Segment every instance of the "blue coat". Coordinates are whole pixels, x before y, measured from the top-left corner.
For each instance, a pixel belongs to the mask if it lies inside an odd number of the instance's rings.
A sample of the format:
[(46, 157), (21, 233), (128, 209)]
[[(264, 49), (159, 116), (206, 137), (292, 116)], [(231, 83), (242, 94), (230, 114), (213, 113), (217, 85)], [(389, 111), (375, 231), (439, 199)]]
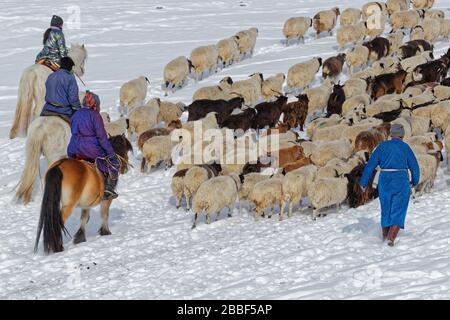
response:
[[(403, 228), (410, 196), (410, 184), (408, 170), (411, 172), (411, 185), (416, 186), (419, 182), (420, 176), (420, 172), (416, 157), (410, 147), (400, 139), (395, 138), (384, 142), (377, 147), (373, 153), (366, 166), (360, 181), (361, 187), (365, 188), (368, 184), (371, 176), (378, 165), (382, 170), (379, 177), (378, 188), (381, 207), (381, 223), (382, 227), (389, 227), (393, 225), (397, 225)], [(398, 171), (383, 171), (383, 169), (401, 169)]]
[[(117, 173), (119, 167), (119, 163), (111, 144), (108, 139), (101, 116), (96, 110), (87, 107), (83, 107), (75, 113), (71, 119), (71, 130), (72, 136), (68, 148), (68, 156), (72, 158), (81, 158), (85, 159), (96, 160), (98, 169), (106, 174), (110, 170)], [(113, 166), (108, 166), (107, 162), (103, 159), (96, 159), (109, 156)]]
[(81, 107), (79, 99), (79, 92), (76, 80), (73, 74), (64, 69), (59, 69), (51, 74), (46, 81), (46, 92), (45, 99), (46, 103), (44, 106), (43, 111), (51, 111), (69, 116), (70, 118), (75, 111)]

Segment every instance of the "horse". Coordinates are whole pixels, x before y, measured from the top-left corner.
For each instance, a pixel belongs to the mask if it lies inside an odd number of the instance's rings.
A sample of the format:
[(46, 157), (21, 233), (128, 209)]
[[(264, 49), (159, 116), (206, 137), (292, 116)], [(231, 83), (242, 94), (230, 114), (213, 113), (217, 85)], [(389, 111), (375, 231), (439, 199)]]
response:
[[(80, 227), (74, 237), (73, 243), (76, 244), (86, 241), (85, 227), (89, 219), (90, 212), (90, 208), (101, 205), (101, 210), (102, 224), (99, 230), (100, 236), (111, 235), (108, 225), (109, 209), (113, 199), (103, 201), (104, 185), (104, 181), (103, 174), (96, 168), (94, 164), (81, 160), (64, 158), (53, 163), (48, 170), (45, 177), (45, 186), (37, 232), (34, 251), (37, 252), (41, 233), (43, 233), (43, 243), (45, 253), (60, 252), (64, 250), (63, 243), (63, 231), (66, 232), (65, 224), (76, 206), (81, 208), (81, 220)], [(120, 173), (126, 173), (128, 166), (128, 151), (132, 151), (132, 147), (130, 143), (123, 135), (109, 138), (113, 148), (120, 160)]]
[[(31, 120), (39, 116), (45, 103), (45, 83), (48, 77), (53, 71), (49, 68), (40, 64), (34, 64), (23, 71), (19, 84), (18, 97), (13, 125), (9, 134), (10, 139), (13, 139), (19, 136), (26, 136), (29, 124)], [(87, 51), (84, 45), (72, 44), (69, 50), (69, 55), (75, 63), (73, 70), (78, 77), (83, 77), (85, 70), (85, 62), (87, 58)]]

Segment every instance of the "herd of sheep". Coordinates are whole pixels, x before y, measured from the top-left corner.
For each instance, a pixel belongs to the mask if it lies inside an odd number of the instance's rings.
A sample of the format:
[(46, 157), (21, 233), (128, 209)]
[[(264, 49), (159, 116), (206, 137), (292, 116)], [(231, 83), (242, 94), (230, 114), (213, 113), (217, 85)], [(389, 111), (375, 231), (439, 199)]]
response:
[[(174, 103), (155, 98), (144, 104), (148, 83), (144, 76), (124, 84), (120, 92), (120, 102), (127, 116), (111, 122), (107, 114), (103, 115), (107, 131), (113, 135), (128, 131), (128, 136), (137, 135), (143, 159), (141, 169), (150, 173), (161, 163), (171, 167), (174, 148), (180, 145), (204, 152), (207, 142), (193, 140), (195, 124), (200, 124), (203, 131), (214, 128), (224, 134), (223, 151), (212, 160), (194, 164), (194, 154), (183, 154), (172, 179), (171, 188), (178, 209), (184, 196), (187, 208), (195, 212), (194, 227), (200, 213), (206, 212), (208, 224), (211, 215), (227, 208), (231, 215), (236, 202), (254, 204), (256, 219), (264, 215), (264, 209), (270, 209), (269, 218), (276, 206), (280, 207), (280, 221), (286, 208), (290, 217), (295, 207), (307, 198), (313, 209), (313, 219), (321, 215), (320, 210), (347, 202), (352, 207), (360, 206), (377, 197), (376, 180), (363, 191), (358, 183), (366, 162), (377, 145), (388, 138), (391, 124), (400, 122), (405, 128), (405, 142), (411, 146), (418, 160), (421, 172), (420, 183), (413, 192), (416, 196), (429, 191), (434, 182), (444, 146), (450, 149), (450, 80), (447, 75), (450, 64), (450, 50), (437, 58), (433, 54), (435, 40), (450, 36), (450, 23), (443, 11), (431, 9), (435, 0), (411, 0), (394, 0), (367, 3), (361, 8), (347, 8), (341, 12), (339, 8), (321, 11), (313, 17), (292, 17), (284, 23), (283, 32), (287, 44), (294, 39), (302, 40), (311, 26), (319, 34), (323, 32), (331, 33), (340, 21), (335, 37), (341, 49), (349, 45), (346, 51), (325, 59), (315, 57), (289, 67), (287, 74), (281, 73), (266, 78), (257, 71), (247, 79), (238, 81), (226, 76), (215, 86), (203, 87), (194, 92), (192, 104)], [(164, 70), (165, 88), (181, 87), (193, 67), (199, 79), (206, 70), (213, 71), (221, 63), (226, 66), (252, 52), (256, 42), (257, 28), (251, 28), (215, 45), (194, 49), (190, 58), (180, 57), (170, 62)], [(264, 148), (268, 151), (258, 159), (241, 163), (229, 163), (222, 161), (225, 154), (246, 154)], [(382, 23), (374, 29), (368, 26), (375, 6)], [(262, 145), (262, 137), (276, 139), (277, 145)], [(277, 168), (268, 171), (271, 164), (263, 161), (263, 157), (276, 160)], [(188, 121), (183, 123), (179, 120), (183, 112), (188, 112)], [(321, 84), (313, 86), (321, 68)], [(346, 81), (340, 82), (346, 68)], [(296, 98), (288, 102), (287, 94)], [(388, 22), (392, 30), (384, 30)]]

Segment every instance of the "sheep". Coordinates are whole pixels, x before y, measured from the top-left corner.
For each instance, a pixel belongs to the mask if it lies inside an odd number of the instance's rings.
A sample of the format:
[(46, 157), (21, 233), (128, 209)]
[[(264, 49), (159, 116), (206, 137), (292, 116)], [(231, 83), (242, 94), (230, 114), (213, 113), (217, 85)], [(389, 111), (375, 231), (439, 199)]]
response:
[(199, 88), (194, 94), (192, 99), (193, 101), (200, 100), (228, 100), (232, 97), (229, 93), (231, 89), (233, 82), (232, 78), (227, 76), (221, 80), (218, 85), (214, 86), (208, 86)]
[(164, 82), (165, 96), (167, 96), (167, 92), (170, 88), (173, 92), (175, 88), (179, 88), (183, 86), (187, 81), (188, 77), (192, 70), (192, 62), (184, 56), (179, 56), (168, 63), (164, 68)]
[(446, 153), (446, 160), (447, 170), (450, 170), (449, 162), (450, 154), (450, 125), (445, 129), (444, 134), (444, 141)]
[(317, 149), (313, 152), (311, 156), (311, 160), (316, 166), (321, 167), (325, 165), (328, 161), (335, 157), (344, 159), (348, 159), (352, 155), (353, 149), (351, 144), (348, 140), (342, 139), (341, 140), (329, 141), (324, 141), (320, 143)]
[(247, 30), (248, 35), (249, 34), (251, 50), (250, 48), (250, 54), (253, 55), (254, 49), (256, 45), (256, 41), (259, 33), (259, 31), (256, 27), (252, 27)]
[(355, 25), (349, 25), (341, 26), (337, 31), (336, 38), (340, 48), (343, 49), (347, 43), (351, 43), (355, 45), (366, 37), (367, 33), (367, 29), (364, 21), (359, 23)]
[(445, 37), (443, 38), (449, 39), (450, 33), (450, 19), (441, 19), (440, 22), (440, 29), (439, 27), (440, 32), (440, 36)]
[(312, 19), (307, 17), (291, 17), (284, 23), (283, 30), (283, 34), (286, 39), (286, 46), (288, 45), (289, 40), (294, 39), (302, 40), (304, 43), (304, 36), (308, 30), (312, 25)]
[(375, 129), (371, 129), (369, 130), (360, 132), (356, 137), (355, 142), (355, 151), (362, 151), (362, 150), (366, 151), (370, 154), (372, 154), (373, 150), (381, 143), (387, 138), (379, 131)]
[(129, 120), (124, 117), (121, 117), (115, 121), (104, 123), (105, 129), (109, 136), (114, 136), (121, 135), (127, 132), (127, 130), (129, 127)]
[(412, 136), (412, 130), (410, 122), (407, 119), (400, 117), (391, 122), (391, 126), (393, 124), (401, 124), (403, 127), (405, 132), (404, 137), (406, 139)]
[(429, 42), (433, 42), (439, 37), (440, 33), (440, 28), (441, 24), (439, 19), (429, 18), (425, 18), (420, 24), (424, 30), (424, 40), (428, 41)]
[(240, 53), (242, 58), (252, 54), (256, 43), (256, 38), (258, 34), (258, 30), (256, 28), (252, 28), (250, 29), (241, 31), (236, 34), (235, 37), (237, 40)]
[(389, 41), (387, 38), (381, 37), (375, 37), (375, 38), (367, 42), (363, 43), (363, 46), (366, 46), (369, 50), (369, 59), (375, 60), (379, 60), (383, 57), (387, 56), (389, 52)]
[(131, 137), (133, 133), (140, 134), (146, 130), (150, 129), (157, 125), (158, 121), (159, 109), (159, 105), (160, 101), (151, 100), (144, 106), (137, 107), (131, 110), (129, 115), (129, 119), (128, 136)]
[(258, 104), (255, 108), (257, 112), (253, 120), (252, 128), (257, 130), (262, 129), (266, 126), (273, 127), (277, 124), (279, 120), (282, 113), (283, 112), (287, 111), (287, 102), (288, 98), (285, 96), (279, 96), (276, 101), (270, 102), (265, 102)]
[(332, 34), (332, 30), (336, 26), (337, 18), (340, 14), (339, 8), (336, 7), (329, 10), (324, 10), (317, 13), (313, 18), (313, 24), (314, 28), (316, 31), (316, 38), (318, 38), (320, 33), (326, 31), (330, 33), (331, 36)]
[(394, 95), (390, 94), (392, 95), (387, 95), (386, 94), (385, 99), (379, 99), (366, 107), (366, 114), (370, 117), (374, 116), (378, 114), (388, 112), (399, 109), (401, 106), (401, 102), (402, 100), (400, 95)]
[(395, 57), (388, 56), (376, 61), (372, 64), (372, 69), (374, 70), (374, 74), (373, 77), (377, 76), (378, 75), (389, 73), (395, 73), (398, 69), (398, 65), (400, 61), (399, 58)]
[(129, 110), (125, 108), (131, 108), (140, 106), (144, 101), (146, 97), (147, 93), (149, 80), (146, 77), (142, 76), (140, 77), (129, 81), (122, 85), (119, 92), (121, 112), (124, 107), (127, 111)]
[(328, 161), (325, 166), (320, 168), (317, 173), (316, 178), (330, 178), (344, 175), (351, 172), (354, 167), (363, 163), (368, 160), (369, 156), (367, 152), (363, 151), (359, 151), (353, 156), (347, 160), (343, 160), (338, 158), (334, 158)]
[(237, 130), (240, 129), (245, 132), (251, 128), (254, 122), (254, 117), (256, 116), (256, 112), (254, 108), (249, 108), (238, 114), (233, 114), (225, 118), (225, 120), (219, 125), (222, 127), (228, 128), (233, 130)]
[(446, 100), (450, 99), (450, 87), (442, 85), (438, 85), (434, 87), (433, 88), (431, 91), (435, 98), (439, 101)]
[(179, 209), (181, 205), (180, 203), (182, 198), (184, 194), (184, 178), (188, 170), (186, 167), (185, 169), (179, 170), (174, 174), (172, 178), (171, 185), (172, 194), (174, 197), (176, 201), (176, 208)]
[(168, 124), (173, 121), (178, 120), (181, 116), (186, 107), (183, 102), (174, 103), (167, 101), (161, 101), (159, 105), (158, 123), (163, 121), (167, 124)]
[(405, 34), (403, 31), (397, 31), (387, 35), (387, 37), (389, 41), (389, 54), (391, 55), (396, 52), (397, 52), (400, 46), (402, 45)]
[(293, 206), (297, 203), (301, 204), (302, 200), (307, 196), (308, 191), (311, 187), (316, 175), (317, 171), (317, 167), (313, 165), (309, 165), (290, 172), (286, 174), (282, 181), (282, 198), (280, 214), (280, 220), (282, 220), (285, 206), (289, 201), (288, 217), (292, 217), (292, 212)]
[(111, 120), (110, 115), (106, 112), (102, 111), (104, 112), (100, 112), (100, 115), (104, 124), (106, 125), (106, 124), (111, 122)]
[(166, 136), (155, 136), (145, 142), (142, 148), (143, 157), (141, 164), (141, 172), (143, 172), (146, 164), (147, 166), (147, 172), (150, 173), (151, 169), (156, 166), (161, 162), (164, 162), (166, 169), (172, 166), (172, 147), (175, 145), (170, 134)]
[(287, 173), (295, 170), (308, 165), (312, 164), (310, 157), (304, 157), (295, 161), (287, 163), (283, 166), (282, 174), (286, 174)]
[(415, 27), (415, 26), (419, 24), (421, 17), (418, 11), (414, 10), (407, 10), (403, 11), (398, 11), (391, 14), (390, 19), (391, 24), (393, 32), (394, 31), (396, 31), (400, 29), (411, 29)]
[(431, 9), (433, 10), (426, 10), (425, 13), (424, 17), (426, 18), (443, 19), (445, 18), (445, 15), (444, 11), (435, 9)]
[(411, 0), (411, 2), (413, 6), (414, 9), (429, 9), (433, 6), (434, 2), (434, 0)]
[(368, 130), (376, 126), (381, 125), (382, 121), (378, 119), (367, 119), (355, 125), (346, 127), (341, 134), (341, 138), (345, 140), (349, 140), (352, 146), (354, 145), (357, 136), (360, 132)]
[(313, 137), (316, 130), (320, 128), (323, 128), (336, 125), (340, 123), (343, 119), (339, 116), (341, 115), (334, 114), (327, 118), (318, 118), (312, 121), (308, 124), (306, 132), (308, 137), (312, 138)]
[(237, 175), (231, 174), (233, 175), (215, 177), (208, 180), (201, 184), (193, 198), (192, 208), (195, 214), (194, 221), (192, 228), (196, 227), (198, 216), (202, 211), (206, 211), (206, 223), (210, 224), (210, 215), (213, 213), (217, 213), (217, 219), (221, 210), (226, 207), (229, 209), (228, 216), (231, 218), (234, 207), (234, 205), (238, 197), (238, 193), (240, 186), (240, 180)]
[(183, 180), (183, 191), (186, 201), (186, 206), (187, 204), (186, 210), (190, 210), (190, 200), (193, 195), (197, 192), (201, 184), (211, 178), (218, 176), (219, 172), (221, 169), (220, 165), (216, 166), (208, 165), (198, 165), (188, 169)]
[(411, 118), (411, 132), (412, 136), (418, 136), (423, 135), (430, 131), (432, 128), (432, 123), (430, 118), (426, 117), (416, 116), (412, 115)]
[(433, 187), (436, 174), (438, 163), (436, 157), (432, 155), (428, 154), (417, 154), (416, 158), (419, 165), (420, 175), (419, 182), (413, 191), (413, 198), (417, 197), (417, 196), (429, 191)]
[(387, 14), (381, 13), (376, 19), (375, 21), (366, 21), (365, 23), (367, 26), (366, 34), (369, 38), (373, 39), (382, 35), (384, 32), (386, 22), (388, 19), (386, 15)]
[(412, 72), (415, 68), (421, 64), (423, 64), (432, 60), (433, 56), (432, 51), (426, 51), (419, 54), (421, 55), (414, 56), (401, 60), (400, 63), (401, 68), (407, 72)]
[(197, 100), (192, 102), (188, 107), (188, 121), (195, 121), (204, 118), (207, 114), (211, 112), (215, 112), (217, 116), (217, 120), (219, 124), (227, 117), (232, 113), (234, 109), (240, 109), (243, 103), (243, 99), (239, 97), (228, 100)]
[(217, 44), (218, 53), (218, 57), (222, 64), (222, 67), (226, 67), (229, 66), (235, 62), (239, 60), (240, 53), (239, 50), (238, 43), (236, 37), (230, 37), (232, 38), (228, 38), (220, 40)]
[(297, 89), (302, 89), (309, 86), (314, 79), (316, 74), (319, 70), (322, 64), (322, 59), (318, 56), (307, 61), (300, 63), (294, 65), (289, 68), (287, 78), (287, 85), (290, 90)]
[(344, 84), (343, 89), (345, 94), (345, 98), (348, 99), (356, 95), (366, 93), (367, 86), (367, 82), (365, 80), (359, 79), (348, 79)]
[(182, 125), (180, 120), (177, 120), (170, 122), (167, 127), (168, 128), (155, 128), (147, 130), (143, 132), (139, 135), (138, 142), (138, 147), (142, 152), (142, 148), (145, 142), (151, 138), (155, 136), (165, 135), (169, 135), (172, 131), (176, 129), (181, 129)]
[(261, 91), (263, 97), (265, 101), (270, 101), (275, 97), (278, 95), (282, 95), (282, 87), (286, 77), (283, 73), (279, 73), (275, 75), (266, 79), (262, 82), (262, 86)]
[[(323, 127), (316, 129), (312, 137), (312, 141), (314, 142), (321, 141), (333, 141), (338, 140), (341, 138), (342, 132), (349, 126), (345, 123), (341, 123), (337, 125)], [(304, 150), (305, 156), (309, 155), (308, 154), (304, 148)]]
[(192, 68), (194, 69), (196, 77), (195, 78), (197, 81), (202, 80), (206, 73), (211, 73), (216, 71), (218, 65), (219, 53), (218, 49), (216, 45), (209, 45), (207, 46), (201, 46), (195, 49), (191, 52), (190, 59), (192, 63)]
[(433, 45), (430, 43), (422, 39), (415, 39), (417, 40), (412, 40), (405, 43), (404, 45), (400, 46), (398, 54), (402, 59), (404, 59), (412, 57), (420, 53), (427, 51), (433, 51)]
[(362, 106), (365, 107), (369, 105), (371, 101), (369, 96), (365, 93), (357, 95), (356, 95), (345, 100), (345, 101), (342, 106), (342, 113), (346, 115), (349, 111), (354, 110)]
[[(282, 198), (282, 184), (283, 180), (279, 178), (272, 178), (265, 180), (261, 181), (255, 184), (249, 196), (249, 200), (254, 203), (256, 207), (255, 220), (256, 222), (262, 214), (264, 218), (264, 214), (263, 210), (268, 207), (270, 208), (269, 219), (272, 215), (273, 209), (278, 202), (281, 208)], [(280, 220), (283, 218), (280, 214)]]
[(260, 98), (262, 94), (262, 85), (264, 78), (261, 73), (257, 73), (250, 75), (249, 79), (237, 81), (233, 83), (231, 89), (230, 93), (232, 97), (242, 97), (246, 106), (250, 107), (256, 104)]
[(431, 120), (433, 124), (434, 128), (438, 128), (442, 130), (443, 131), (447, 128), (450, 123), (450, 100), (445, 100), (447, 101), (442, 101), (432, 106), (431, 115)]
[(346, 62), (348, 66), (349, 70), (349, 74), (352, 75), (355, 67), (363, 67), (367, 66), (369, 59), (369, 55), (370, 51), (369, 50), (366, 46), (358, 45), (350, 49), (346, 52)]
[(333, 84), (329, 78), (323, 82), (323, 84), (318, 87), (314, 88), (306, 89), (303, 94), (307, 95), (308, 101), (308, 114), (311, 114), (313, 112), (323, 110), (327, 105), (328, 100), (331, 94), (333, 88)]
[(270, 177), (269, 175), (265, 175), (258, 172), (252, 172), (245, 175), (242, 174), (239, 176), (241, 181), (241, 187), (239, 191), (239, 200), (240, 204), (239, 209), (241, 214), (242, 212), (242, 204), (244, 201), (248, 201), (249, 199), (250, 194), (256, 184), (257, 183), (261, 181), (269, 179)]
[(362, 17), (363, 21), (368, 21), (369, 17), (377, 13), (386, 14), (387, 14), (387, 8), (386, 3), (382, 2), (368, 2), (362, 6), (361, 13), (362, 11)]
[(288, 148), (284, 148), (277, 151), (275, 156), (274, 154), (269, 153), (269, 157), (271, 155), (275, 157), (278, 162), (278, 167), (282, 167), (288, 163), (293, 162), (303, 157), (303, 149), (302, 147), (298, 145), (294, 145), (294, 146)]
[(422, 40), (426, 37), (425, 36), (424, 30), (422, 26), (418, 25), (413, 28), (410, 33), (410, 40)]
[(312, 184), (308, 191), (308, 196), (310, 200), (313, 207), (313, 211), (312, 216), (313, 220), (316, 220), (316, 217), (320, 216), (320, 211), (321, 209), (335, 205), (339, 208), (341, 203), (347, 199), (347, 186), (348, 182), (347, 178), (338, 177), (336, 178), (320, 178), (315, 180)]
[(342, 12), (340, 16), (340, 25), (343, 26), (353, 25), (357, 24), (360, 19), (361, 19), (361, 14), (362, 14), (360, 9), (352, 8), (348, 8), (343, 11)]
[(427, 89), (422, 94), (412, 97), (404, 98), (402, 99), (403, 107), (410, 109), (412, 109), (416, 106), (430, 103), (434, 101), (435, 100), (435, 96), (433, 94), (431, 90)]
[(345, 53), (341, 53), (336, 56), (332, 57), (329, 58), (324, 61), (322, 67), (322, 76), (324, 79), (329, 78), (335, 78), (340, 75), (342, 71), (344, 63), (345, 63), (346, 55)]
[(405, 11), (409, 9), (409, 0), (387, 0), (386, 3), (387, 10), (389, 15), (392, 15), (392, 13), (400, 11)]

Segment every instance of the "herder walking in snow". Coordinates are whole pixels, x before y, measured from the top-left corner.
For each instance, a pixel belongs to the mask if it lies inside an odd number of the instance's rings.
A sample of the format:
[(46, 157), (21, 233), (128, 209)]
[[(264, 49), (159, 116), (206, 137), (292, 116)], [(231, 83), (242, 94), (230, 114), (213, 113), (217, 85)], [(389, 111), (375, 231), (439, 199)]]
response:
[(408, 171), (410, 171), (412, 179), (411, 183), (414, 188), (419, 182), (420, 172), (416, 157), (410, 147), (402, 140), (404, 136), (404, 129), (402, 125), (398, 124), (393, 124), (390, 133), (391, 139), (380, 144), (374, 151), (365, 168), (362, 176), (360, 180), (360, 185), (363, 189), (366, 188), (373, 173), (376, 167), (379, 166), (381, 171), (379, 178), (378, 188), (381, 207), (381, 221), (383, 241), (387, 239), (389, 246), (393, 246), (396, 237), (400, 229), (403, 229), (409, 201), (411, 188)]

